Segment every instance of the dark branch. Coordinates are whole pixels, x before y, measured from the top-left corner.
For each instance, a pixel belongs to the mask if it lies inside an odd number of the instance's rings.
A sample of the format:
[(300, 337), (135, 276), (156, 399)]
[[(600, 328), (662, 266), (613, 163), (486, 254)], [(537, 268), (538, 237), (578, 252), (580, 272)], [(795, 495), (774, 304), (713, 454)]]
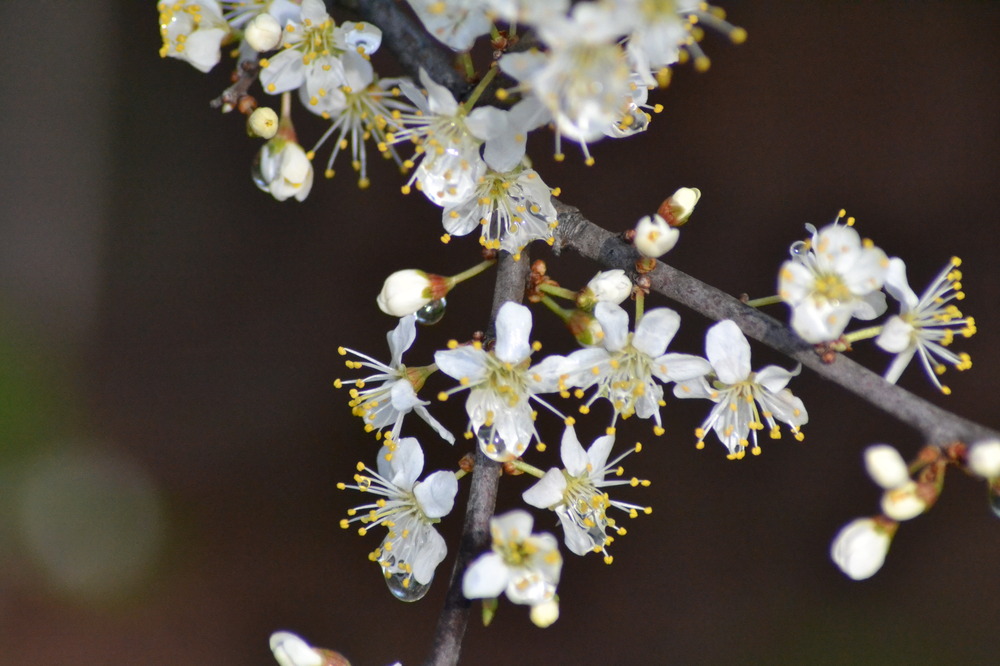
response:
[[(458, 663), (462, 641), (467, 625), (472, 603), (462, 594), (462, 581), (464, 573), (470, 562), (487, 548), (490, 540), (489, 521), (494, 511), (501, 464), (489, 459), (476, 445), (476, 456), (461, 540), (444, 606), (438, 620), (431, 653), (425, 663), (429, 666), (453, 666)], [(498, 310), (506, 301), (522, 302), (530, 266), (528, 250), (524, 249), (520, 261), (514, 261), (508, 253), (502, 252), (499, 258), (490, 327), (492, 331)]]
[[(749, 336), (788, 356), (814, 371), (820, 376), (839, 385), (919, 431), (930, 445), (944, 445), (955, 441), (972, 442), (983, 439), (1000, 437), (1000, 433), (958, 416), (927, 401), (893, 384), (848, 358), (838, 354), (832, 363), (824, 363), (813, 347), (799, 338), (786, 326), (777, 320), (717, 289), (662, 262), (658, 262), (656, 268), (648, 274), (654, 290), (714, 320), (731, 319)], [(581, 255), (608, 267), (624, 269), (634, 274), (637, 251), (619, 237), (585, 219), (576, 208), (554, 200), (559, 216), (560, 224), (556, 231), (557, 249), (572, 248)]]

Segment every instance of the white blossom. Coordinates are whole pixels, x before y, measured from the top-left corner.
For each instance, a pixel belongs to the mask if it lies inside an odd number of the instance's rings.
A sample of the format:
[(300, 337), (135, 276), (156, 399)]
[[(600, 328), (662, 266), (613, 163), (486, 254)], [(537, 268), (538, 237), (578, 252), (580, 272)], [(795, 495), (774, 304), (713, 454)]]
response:
[(557, 214), (551, 199), (551, 191), (534, 170), (520, 167), (503, 173), (489, 169), (479, 179), (467, 199), (446, 204), (442, 216), (442, 223), (449, 235), (464, 236), (476, 229), (480, 230), (480, 242), (485, 248), (505, 250), (516, 256), (530, 241), (543, 240), (554, 244), (554, 230), (557, 225)]
[(260, 13), (248, 22), (244, 30), (244, 38), (247, 44), (256, 51), (261, 52), (273, 50), (280, 44), (282, 36), (282, 27), (273, 15), (266, 13)]
[(791, 327), (807, 342), (818, 343), (834, 340), (842, 334), (852, 316), (864, 320), (874, 319), (886, 310), (884, 294), (880, 292), (887, 273), (889, 261), (884, 252), (867, 241), (863, 241), (858, 233), (850, 224), (852, 218), (847, 225), (833, 223), (818, 231), (810, 225), (805, 226), (811, 232), (811, 240), (794, 243), (790, 251), (792, 258), (783, 264), (779, 273), (778, 294), (792, 309)]
[(881, 507), (884, 514), (893, 520), (900, 521), (910, 520), (924, 513), (928, 508), (927, 501), (921, 496), (920, 485), (914, 481), (908, 481), (902, 485), (885, 490), (881, 499)]
[(658, 435), (663, 433), (660, 410), (664, 403), (662, 386), (656, 382), (684, 381), (706, 373), (709, 369), (708, 363), (700, 357), (676, 353), (664, 353), (679, 328), (680, 318), (676, 312), (667, 308), (657, 308), (646, 311), (635, 327), (635, 333), (630, 333), (628, 313), (619, 306), (608, 302), (601, 302), (594, 307), (594, 315), (600, 323), (604, 335), (601, 341), (602, 348), (591, 348), (579, 350), (568, 355), (573, 370), (562, 388), (579, 387), (580, 393), (594, 385), (598, 389), (580, 409), (584, 414), (598, 398), (607, 398), (615, 411), (615, 417), (627, 418), (635, 414), (644, 419), (653, 418), (656, 424), (654, 430)]
[(988, 479), (994, 479), (1000, 477), (1000, 440), (984, 440), (972, 444), (968, 451), (968, 466), (973, 473)]
[(957, 269), (961, 262), (954, 256), (918, 299), (907, 282), (904, 262), (897, 258), (890, 259), (884, 287), (900, 304), (900, 314), (889, 318), (875, 342), (881, 348), (896, 355), (885, 375), (887, 381), (895, 383), (915, 355), (919, 357), (927, 375), (938, 389), (948, 395), (951, 391), (937, 377), (945, 371), (945, 362), (961, 371), (971, 367), (971, 357), (965, 353), (955, 353), (948, 348), (957, 334), (968, 338), (976, 332), (975, 320), (970, 317), (964, 317), (953, 301), (962, 300), (965, 295), (961, 290), (961, 272)]
[(561, 446), (562, 469), (552, 468), (534, 485), (522, 494), (524, 501), (534, 507), (554, 510), (564, 530), (565, 542), (570, 551), (578, 555), (594, 552), (603, 553), (605, 562), (610, 564), (613, 558), (606, 549), (615, 538), (606, 533), (609, 528), (622, 536), (626, 529), (617, 526), (615, 519), (607, 515), (607, 509), (614, 507), (634, 518), (641, 512), (650, 514), (651, 508), (611, 499), (604, 489), (619, 485), (648, 486), (649, 482), (634, 478), (621, 478), (625, 471), (618, 465), (628, 454), (640, 450), (639, 444), (609, 462), (608, 458), (614, 443), (614, 435), (605, 435), (596, 439), (585, 452), (572, 426), (568, 426), (564, 431)]
[(440, 284), (441, 280), (423, 271), (415, 269), (405, 269), (395, 272), (387, 277), (376, 300), (381, 311), (391, 316), (402, 317), (412, 314), (432, 301), (445, 295), (447, 289), (438, 295), (444, 285)]
[(277, 133), (279, 126), (279, 119), (277, 113), (269, 107), (259, 107), (249, 116), (247, 123), (248, 133), (252, 135), (265, 139), (271, 139)]
[(164, 0), (158, 4), (160, 31), (163, 42), (160, 52), (160, 57), (171, 57), (186, 61), (200, 71), (208, 73), (221, 59), (221, 43), (230, 32), (230, 27), (223, 18), (217, 0)]
[(679, 229), (670, 226), (658, 213), (651, 216), (645, 216), (639, 220), (635, 228), (634, 245), (641, 255), (652, 258), (657, 258), (669, 252), (676, 244), (679, 239)]
[(512, 603), (535, 606), (551, 602), (555, 599), (555, 591), (560, 577), (562, 560), (555, 537), (547, 533), (532, 535), (533, 520), (530, 514), (522, 510), (515, 510), (490, 519), (490, 527), (492, 551), (480, 556), (468, 568), (463, 577), (463, 594), (468, 599), (495, 598), (504, 592)]
[(729, 451), (728, 459), (742, 459), (748, 446), (755, 456), (761, 452), (756, 433), (767, 425), (771, 438), (780, 438), (779, 421), (788, 424), (797, 440), (804, 438), (799, 427), (808, 422), (808, 415), (801, 400), (792, 394), (786, 387), (791, 378), (799, 374), (799, 367), (792, 372), (770, 364), (756, 372), (751, 371), (749, 343), (734, 321), (725, 320), (711, 327), (706, 334), (706, 354), (711, 370), (692, 380), (678, 382), (674, 389), (674, 396), (681, 398), (706, 398), (716, 403), (709, 415), (697, 430), (698, 448), (703, 448), (705, 437), (709, 429), (713, 430)]
[(910, 474), (906, 463), (895, 448), (886, 444), (870, 445), (864, 452), (865, 467), (869, 475), (877, 485), (887, 490), (897, 488), (911, 481)]
[(633, 288), (633, 283), (621, 268), (598, 272), (588, 283), (583, 293), (577, 300), (581, 307), (591, 307), (600, 302), (607, 302), (618, 306), (631, 295)]
[(348, 510), (350, 518), (341, 520), (341, 527), (346, 529), (351, 523), (360, 522), (359, 533), (363, 535), (375, 525), (384, 525), (389, 531), (380, 546), (369, 557), (379, 563), (393, 593), (399, 596), (408, 592), (415, 596), (405, 599), (414, 600), (423, 594), (433, 578), (436, 567), (446, 557), (447, 547), (445, 541), (433, 526), (452, 510), (458, 487), (455, 473), (448, 471), (435, 472), (418, 482), (424, 463), (424, 455), (416, 438), (403, 438), (396, 442), (388, 442), (379, 451), (377, 472), (358, 462), (358, 473), (354, 478), (356, 485), (336, 484), (339, 489), (352, 489), (381, 496), (377, 501)]
[[(346, 360), (347, 367), (352, 369), (371, 368), (376, 373), (354, 381), (354, 386), (350, 391), (352, 412), (363, 419), (367, 431), (377, 430), (380, 434), (383, 428), (392, 427), (388, 439), (398, 439), (405, 416), (413, 410), (444, 439), (450, 443), (454, 443), (454, 437), (444, 426), (431, 416), (425, 406), (429, 403), (418, 398), (416, 394), (434, 368), (408, 368), (402, 364), (402, 355), (414, 342), (416, 336), (415, 316), (409, 315), (401, 318), (395, 329), (387, 334), (390, 356), (389, 364), (384, 364), (363, 353), (342, 346), (337, 351), (342, 355), (352, 355), (360, 360)], [(339, 388), (344, 384), (339, 378), (334, 384)]]
[(532, 324), (531, 311), (519, 304), (508, 302), (501, 307), (496, 318), (496, 343), (493, 351), (487, 352), (477, 340), (472, 345), (460, 346), (455, 342), (449, 343), (449, 349), (435, 352), (435, 362), (441, 371), (459, 381), (459, 386), (438, 396), (443, 400), (460, 391), (469, 389), (466, 406), (471, 432), (477, 435), (482, 451), (492, 459), (504, 462), (521, 456), (533, 439), (537, 438), (531, 400), (538, 402), (560, 416), (559, 412), (539, 398), (537, 394), (555, 391), (568, 361), (562, 356), (550, 356), (538, 364), (529, 367), (533, 345), (529, 340)]
[(254, 169), (254, 181), (260, 189), (271, 194), (278, 202), (293, 197), (299, 201), (305, 200), (311, 190), (313, 182), (313, 170), (312, 165), (305, 152), (298, 143), (278, 135), (264, 144), (258, 154)]
[(831, 544), (830, 554), (832, 559), (846, 575), (855, 580), (863, 580), (871, 577), (882, 567), (898, 524), (884, 519), (866, 518), (858, 518), (844, 526), (838, 533)]

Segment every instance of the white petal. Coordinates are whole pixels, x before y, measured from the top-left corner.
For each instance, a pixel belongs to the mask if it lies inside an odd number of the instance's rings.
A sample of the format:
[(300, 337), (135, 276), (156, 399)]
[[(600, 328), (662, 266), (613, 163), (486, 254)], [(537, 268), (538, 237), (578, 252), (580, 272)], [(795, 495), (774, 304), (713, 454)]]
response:
[(583, 556), (591, 552), (595, 544), (588, 531), (573, 521), (566, 509), (561, 507), (556, 513), (560, 521), (564, 534), (564, 541), (568, 549), (576, 555)]
[(706, 359), (692, 355), (677, 353), (667, 353), (655, 359), (651, 368), (652, 374), (663, 382), (685, 382), (712, 372), (712, 366)]
[(522, 493), (522, 499), (529, 505), (542, 509), (549, 509), (561, 503), (564, 498), (563, 494), (567, 485), (566, 477), (560, 469), (552, 468), (535, 484)]
[(438, 471), (428, 476), (424, 481), (419, 483), (414, 487), (413, 492), (420, 507), (428, 518), (440, 518), (449, 514), (454, 506), (454, 501), (458, 488), (458, 483), (454, 473), (449, 471)]
[(530, 356), (531, 352), (530, 336), (532, 325), (532, 318), (530, 310), (525, 306), (512, 302), (507, 302), (499, 310), (496, 321), (496, 344), (494, 350), (496, 357), (502, 361), (517, 364)]
[(597, 438), (592, 444), (587, 451), (587, 455), (591, 469), (591, 474), (598, 476), (603, 480), (603, 471), (615, 440), (613, 435), (604, 435)]
[(772, 365), (768, 365), (757, 372), (755, 376), (755, 381), (769, 391), (773, 393), (777, 393), (786, 387), (789, 381), (794, 377), (800, 374), (801, 370), (801, 365), (796, 366), (794, 370), (790, 371), (780, 367)]
[(420, 540), (419, 546), (411, 555), (411, 563), (414, 580), (423, 585), (429, 584), (433, 579), (435, 569), (446, 556), (447, 552), (447, 546), (443, 537), (432, 527), (424, 524), (412, 537)]
[(882, 331), (876, 339), (875, 342), (879, 347), (891, 353), (900, 353), (915, 345), (914, 336), (915, 330), (913, 326), (898, 316), (893, 316), (887, 320), (883, 327)]
[(392, 407), (398, 412), (405, 414), (411, 411), (418, 405), (427, 404), (419, 399), (410, 382), (405, 379), (400, 379), (391, 382), (390, 397)]
[(472, 346), (463, 346), (452, 350), (438, 350), (434, 355), (435, 363), (442, 372), (455, 379), (460, 380), (466, 377), (473, 386), (485, 378), (487, 352)]
[(887, 309), (887, 305), (885, 295), (882, 291), (874, 291), (864, 295), (854, 304), (854, 308), (851, 313), (854, 317), (865, 321), (869, 321), (882, 315)]
[(637, 324), (632, 343), (633, 347), (653, 358), (662, 356), (679, 328), (680, 322), (680, 316), (673, 310), (666, 308), (656, 308), (646, 312)]
[(730, 385), (736, 384), (745, 380), (751, 372), (750, 357), (750, 346), (742, 332), (734, 321), (725, 320), (709, 328), (706, 337), (706, 354), (720, 381), (725, 384)]
[(916, 307), (919, 301), (918, 297), (909, 286), (906, 276), (906, 269), (905, 264), (902, 259), (897, 257), (889, 259), (889, 265), (886, 274), (884, 286), (891, 296), (901, 303), (902, 308), (902, 312), (907, 312)]
[(617, 352), (624, 348), (628, 340), (629, 326), (629, 318), (627, 312), (616, 304), (609, 302), (598, 302), (594, 308), (594, 315), (600, 323), (604, 333), (603, 346), (610, 351)]
[(387, 334), (387, 338), (391, 356), (390, 367), (397, 368), (401, 361), (401, 357), (404, 352), (410, 348), (414, 341), (416, 336), (415, 315), (408, 315), (401, 318), (394, 330)]
[(463, 576), (463, 594), (467, 599), (494, 598), (500, 595), (507, 586), (509, 578), (509, 570), (500, 555), (491, 552), (481, 556), (470, 565)]
[(274, 632), (270, 637), (270, 646), (275, 658), (280, 666), (322, 666), (325, 660), (306, 642), (298, 636), (290, 632)]
[(420, 82), (427, 91), (427, 96), (430, 110), (434, 115), (449, 116), (455, 115), (458, 109), (458, 105), (452, 94), (446, 87), (435, 82), (427, 73), (422, 67), (419, 73)]
[(571, 476), (578, 477), (586, 472), (589, 460), (572, 426), (567, 426), (564, 430), (561, 441), (560, 455), (564, 466)]
[(455, 438), (453, 434), (431, 415), (423, 404), (419, 404), (415, 406), (414, 411), (440, 435), (444, 439), (451, 444), (455, 444)]
[(392, 473), (390, 479), (392, 483), (401, 488), (407, 490), (411, 489), (421, 473), (424, 465), (424, 455), (417, 439), (412, 437), (407, 437), (399, 440), (389, 462)]
[(846, 575), (855, 580), (863, 580), (872, 576), (882, 567), (891, 542), (891, 535), (877, 526), (874, 520), (867, 518), (859, 518), (841, 528), (831, 545), (831, 557), (837, 565)]

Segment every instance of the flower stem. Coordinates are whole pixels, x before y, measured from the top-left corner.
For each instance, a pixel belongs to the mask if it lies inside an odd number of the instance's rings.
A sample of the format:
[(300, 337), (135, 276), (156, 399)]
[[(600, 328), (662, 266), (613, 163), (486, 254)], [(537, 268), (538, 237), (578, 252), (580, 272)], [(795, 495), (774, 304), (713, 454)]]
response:
[(514, 460), (509, 464), (514, 468), (537, 478), (542, 478), (546, 474), (541, 469), (524, 462), (521, 460)]
[(460, 57), (467, 78), (471, 79), (475, 77), (475, 67), (469, 52), (463, 52)]
[(634, 290), (635, 296), (635, 325), (637, 326), (644, 313), (644, 302), (645, 292), (640, 288)]
[(448, 278), (449, 290), (456, 285), (481, 273), (496, 263), (496, 260), (484, 260), (484, 261), (468, 269)]
[(571, 315), (571, 311), (563, 308), (549, 296), (543, 293), (541, 296), (541, 302), (549, 309), (558, 316), (565, 322), (567, 322)]
[(776, 295), (754, 299), (746, 301), (746, 305), (756, 308), (769, 305), (780, 303), (782, 302), (781, 296)]
[(883, 331), (883, 325), (879, 325), (855, 331), (845, 334), (843, 337), (846, 342), (852, 343), (878, 336)]
[(551, 284), (543, 283), (538, 285), (537, 290), (551, 295), (575, 301), (577, 297), (577, 292)]
[(475, 104), (486, 89), (489, 84), (496, 75), (498, 69), (494, 64), (486, 73), (469, 96), (462, 105), (463, 109), (467, 112), (471, 111)]

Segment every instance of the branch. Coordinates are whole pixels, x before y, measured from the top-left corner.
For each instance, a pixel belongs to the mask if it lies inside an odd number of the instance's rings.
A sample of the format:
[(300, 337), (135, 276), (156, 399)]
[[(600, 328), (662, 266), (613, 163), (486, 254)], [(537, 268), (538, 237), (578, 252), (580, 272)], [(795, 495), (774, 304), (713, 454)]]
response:
[(416, 78), (421, 68), (436, 82), (448, 88), (458, 101), (464, 99), (471, 89), (468, 81), (454, 66), (454, 53), (425, 30), (418, 20), (395, 0), (327, 0), (328, 5), (336, 4), (357, 12), (362, 19), (379, 27), (383, 33), (383, 44), (390, 50), (407, 73)]
[[(788, 356), (814, 371), (821, 377), (837, 384), (917, 430), (922, 434), (927, 444), (940, 446), (957, 441), (969, 443), (988, 438), (1000, 438), (1000, 433), (956, 415), (886, 381), (880, 376), (839, 353), (832, 363), (825, 363), (811, 345), (802, 340), (780, 321), (697, 279), (661, 262), (657, 262), (656, 268), (648, 274), (653, 290), (714, 320), (730, 319), (734, 321), (745, 334)], [(635, 262), (639, 257), (634, 247), (618, 236), (585, 219), (577, 208), (552, 200), (559, 214), (559, 225), (556, 230), (556, 251), (569, 247), (584, 257), (611, 268), (621, 268), (635, 276)]]
[[(472, 604), (462, 593), (462, 581), (464, 573), (471, 561), (489, 546), (489, 520), (494, 512), (501, 465), (487, 457), (477, 444), (467, 507), (460, 544), (444, 606), (438, 620), (430, 656), (424, 663), (428, 666), (453, 666), (458, 663), (461, 645)], [(504, 303), (509, 301), (522, 302), (531, 263), (527, 248), (522, 252), (520, 261), (514, 261), (509, 253), (501, 252), (499, 259), (490, 326), (491, 336), (497, 312)]]

